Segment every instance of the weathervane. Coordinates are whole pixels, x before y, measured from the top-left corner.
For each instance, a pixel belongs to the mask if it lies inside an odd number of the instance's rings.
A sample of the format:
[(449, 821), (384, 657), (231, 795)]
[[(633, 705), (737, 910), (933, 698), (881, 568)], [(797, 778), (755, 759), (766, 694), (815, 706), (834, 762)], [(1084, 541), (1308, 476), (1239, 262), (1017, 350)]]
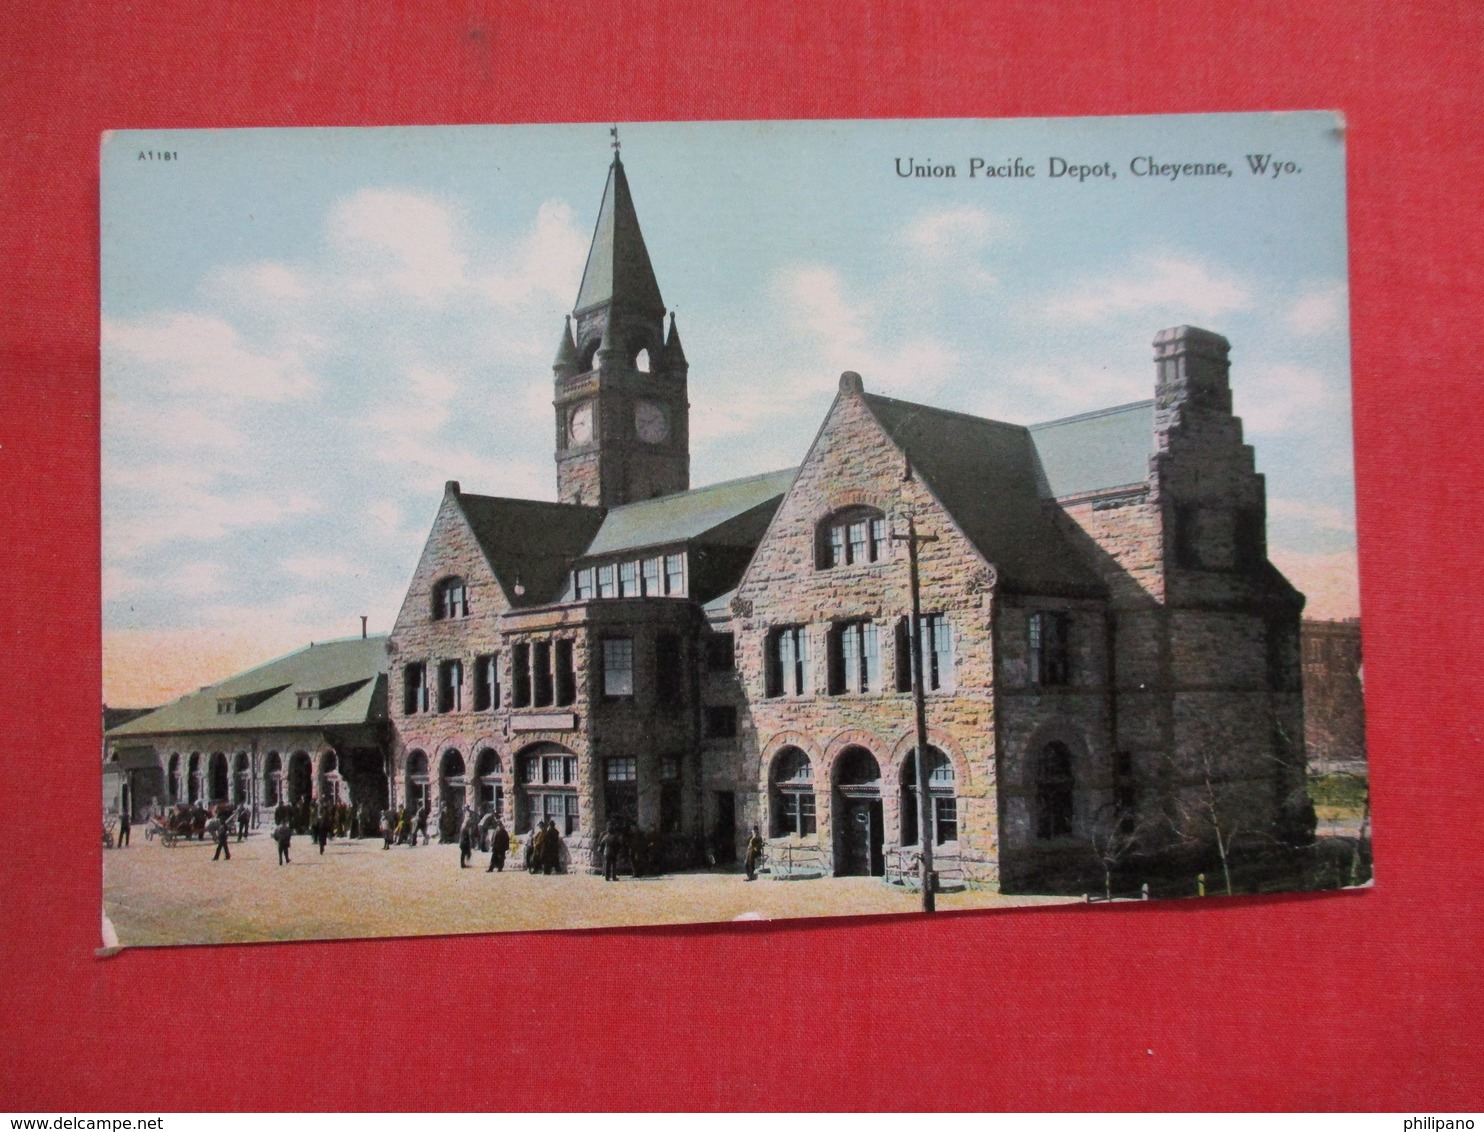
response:
[(618, 136), (618, 128), (616, 124), (610, 128), (610, 132), (612, 139), (611, 146), (615, 152), (617, 158), (620, 148), (620, 142)]

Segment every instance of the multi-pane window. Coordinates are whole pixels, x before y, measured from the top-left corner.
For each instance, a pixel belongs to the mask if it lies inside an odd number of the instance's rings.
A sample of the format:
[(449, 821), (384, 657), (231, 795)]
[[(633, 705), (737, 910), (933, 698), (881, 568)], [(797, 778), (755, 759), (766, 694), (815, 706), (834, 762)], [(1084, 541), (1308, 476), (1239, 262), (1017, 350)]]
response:
[(440, 662), (438, 669), (438, 712), (457, 712), (462, 710), (463, 664), (461, 660), (447, 660)]
[(772, 773), (772, 836), (810, 836), (816, 832), (816, 810), (812, 767), (806, 755), (795, 747), (782, 751), (775, 761)]
[(580, 568), (574, 572), (574, 598), (579, 601), (590, 600), (596, 595), (595, 584), (595, 572), (592, 567)]
[(428, 708), (428, 693), (425, 663), (415, 662), (405, 666), (403, 676), (403, 704), (404, 714), (410, 715), (426, 712)]
[(663, 574), (663, 558), (656, 557), (643, 560), (642, 565), (642, 573), (643, 591), (646, 596), (657, 596), (663, 594), (662, 578)]
[(531, 649), (529, 642), (521, 642), (514, 645), (511, 652), (512, 686), (512, 705), (518, 708), (532, 706)]
[[(930, 747), (926, 754), (930, 817), (934, 831), (934, 843), (939, 845), (958, 840), (958, 829), (954, 775), (951, 762), (942, 752)], [(902, 844), (914, 844), (918, 842), (918, 820), (920, 803), (917, 789), (916, 752), (909, 754), (902, 771), (903, 794), (902, 803)]]
[(435, 592), (434, 613), (438, 619), (464, 618), (468, 613), (467, 586), (462, 578), (453, 577), (445, 579), (437, 585)]
[(806, 626), (793, 626), (772, 630), (766, 639), (766, 693), (769, 697), (806, 695), (808, 689), (808, 648)]
[(1045, 746), (1038, 756), (1035, 771), (1036, 799), (1036, 832), (1039, 839), (1053, 839), (1071, 835), (1073, 830), (1075, 781), (1071, 751), (1064, 743), (1053, 741)]
[(500, 705), (500, 686), (498, 680), (497, 655), (484, 655), (475, 659), (474, 710), (479, 711), (497, 709)]
[(877, 512), (864, 509), (857, 509), (837, 514), (827, 520), (819, 545), (819, 566), (823, 568), (877, 562), (886, 556), (888, 541), (885, 518)]
[(640, 596), (638, 563), (633, 561), (619, 563), (619, 597), (635, 597)]
[(871, 692), (879, 686), (879, 654), (877, 626), (870, 622), (848, 622), (835, 627), (830, 634), (830, 694)]
[(661, 705), (673, 707), (680, 705), (684, 699), (684, 675), (682, 641), (678, 634), (663, 633), (656, 636), (655, 653), (656, 662), (655, 675), (656, 699)]
[(579, 829), (578, 799), (575, 791), (577, 780), (577, 757), (564, 753), (531, 754), (524, 758), (521, 769), (521, 779), (526, 798), (524, 831), (531, 831), (542, 817), (552, 820), (565, 835), (571, 835)]
[(637, 782), (637, 758), (632, 756), (626, 757), (612, 757), (605, 759), (605, 780), (611, 782)]
[(632, 697), (634, 693), (633, 672), (633, 642), (631, 638), (608, 638), (603, 640), (603, 680), (602, 695), (607, 698)]
[[(951, 633), (946, 614), (928, 614), (921, 617), (921, 646), (925, 672), (924, 691), (936, 691), (954, 688), (954, 674)], [(896, 654), (897, 690), (902, 692), (911, 691), (914, 659), (911, 647), (910, 621), (904, 618), (897, 626)]]
[(685, 589), (684, 575), (685, 567), (685, 559), (683, 554), (671, 554), (665, 556), (666, 593), (672, 596), (683, 596)]
[(622, 825), (637, 822), (638, 798), (637, 757), (608, 757), (604, 762), (604, 801), (606, 817), (610, 821), (615, 821)]
[(1028, 621), (1028, 668), (1031, 682), (1044, 686), (1062, 686), (1070, 683), (1069, 642), (1069, 618), (1065, 612), (1041, 611), (1030, 614)]
[(598, 587), (598, 596), (603, 599), (610, 599), (617, 596), (617, 575), (616, 567), (612, 564), (597, 567)]

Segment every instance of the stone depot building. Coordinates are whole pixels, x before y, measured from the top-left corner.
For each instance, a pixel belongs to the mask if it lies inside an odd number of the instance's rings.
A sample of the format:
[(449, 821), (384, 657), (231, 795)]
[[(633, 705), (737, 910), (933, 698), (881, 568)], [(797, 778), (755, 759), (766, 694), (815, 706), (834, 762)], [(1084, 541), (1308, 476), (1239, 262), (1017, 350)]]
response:
[[(575, 308), (558, 338), (553, 389), (557, 503), (474, 494), (449, 480), (390, 637), (317, 645), (110, 730), (107, 745), (122, 774), (142, 770), (160, 801), (199, 796), (262, 803), (328, 794), (374, 805), (495, 806), (518, 835), (544, 816), (556, 821), (579, 865), (611, 818), (631, 821), (663, 838), (671, 865), (734, 861), (756, 825), (775, 875), (912, 874), (921, 837), (932, 836), (940, 873), (1017, 892), (1053, 886), (1092, 867), (1095, 850), (1121, 837), (1175, 850), (1211, 842), (1217, 827), (1258, 838), (1293, 830), (1307, 804), (1299, 626), (1304, 599), (1267, 560), (1264, 482), (1232, 408), (1226, 339), (1185, 325), (1155, 335), (1151, 400), (1026, 427), (878, 396), (854, 372), (841, 375), (838, 394), (797, 467), (693, 490), (689, 481), (688, 362), (650, 263), (622, 163), (614, 157)], [(919, 543), (931, 830), (917, 828), (907, 521)]]

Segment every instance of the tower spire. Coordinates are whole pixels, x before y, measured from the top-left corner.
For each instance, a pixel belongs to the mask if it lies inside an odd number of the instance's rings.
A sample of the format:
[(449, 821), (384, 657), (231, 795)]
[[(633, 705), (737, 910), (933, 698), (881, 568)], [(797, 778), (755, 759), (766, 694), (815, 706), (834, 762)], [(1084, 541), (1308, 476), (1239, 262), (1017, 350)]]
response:
[(579, 316), (599, 306), (622, 307), (627, 313), (662, 318), (665, 308), (642, 234), (619, 151), (617, 127), (613, 127), (613, 156), (574, 312)]

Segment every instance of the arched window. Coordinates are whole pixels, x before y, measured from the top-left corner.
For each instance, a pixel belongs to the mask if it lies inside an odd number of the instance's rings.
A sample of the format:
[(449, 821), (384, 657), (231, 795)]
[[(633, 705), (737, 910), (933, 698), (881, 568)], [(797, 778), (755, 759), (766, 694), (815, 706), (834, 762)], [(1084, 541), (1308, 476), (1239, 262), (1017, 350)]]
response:
[(634, 361), (634, 365), (637, 371), (643, 373), (650, 373), (650, 358), (649, 351), (645, 348), (641, 347), (636, 354)]
[(249, 759), (246, 752), (238, 752), (234, 758), (232, 788), (232, 800), (235, 805), (243, 805), (248, 802), (250, 794), (250, 776)]
[(821, 522), (816, 534), (816, 563), (819, 569), (878, 562), (888, 556), (888, 535), (884, 513), (874, 508), (860, 506), (837, 511)]
[(312, 797), (313, 762), (310, 755), (304, 751), (297, 751), (291, 755), (288, 767), (288, 801), (295, 806)]
[(171, 805), (177, 804), (180, 800), (183, 793), (182, 789), (180, 755), (176, 753), (172, 753), (169, 760), (168, 773), (168, 800)]
[(863, 747), (850, 747), (841, 753), (834, 765), (835, 796), (832, 805), (832, 821), (835, 845), (835, 875), (883, 875), (885, 870), (883, 806), (881, 788), (881, 770), (874, 756)]
[(1036, 836), (1042, 840), (1070, 836), (1073, 831), (1074, 803), (1074, 781), (1072, 753), (1064, 743), (1053, 741), (1044, 746), (1037, 757), (1035, 769), (1036, 803)]
[[(929, 791), (930, 817), (934, 827), (934, 844), (939, 845), (959, 840), (955, 790), (955, 779), (952, 763), (942, 751), (929, 746), (925, 759)], [(917, 844), (919, 840), (918, 825), (919, 806), (915, 751), (909, 753), (902, 767), (901, 827), (903, 845)]]
[(192, 803), (200, 802), (204, 796), (204, 786), (201, 757), (198, 752), (193, 752), (189, 758), (188, 768), (187, 800)]
[(435, 619), (442, 620), (467, 617), (469, 611), (466, 581), (459, 577), (449, 577), (439, 582), (434, 590), (433, 612)]
[(594, 338), (583, 348), (582, 355), (581, 372), (587, 372), (597, 368), (597, 362), (596, 355), (601, 346), (601, 338)]
[(783, 748), (774, 759), (770, 773), (771, 821), (770, 835), (776, 837), (791, 835), (802, 837), (813, 835), (816, 831), (816, 806), (813, 771), (807, 755), (796, 747)]

